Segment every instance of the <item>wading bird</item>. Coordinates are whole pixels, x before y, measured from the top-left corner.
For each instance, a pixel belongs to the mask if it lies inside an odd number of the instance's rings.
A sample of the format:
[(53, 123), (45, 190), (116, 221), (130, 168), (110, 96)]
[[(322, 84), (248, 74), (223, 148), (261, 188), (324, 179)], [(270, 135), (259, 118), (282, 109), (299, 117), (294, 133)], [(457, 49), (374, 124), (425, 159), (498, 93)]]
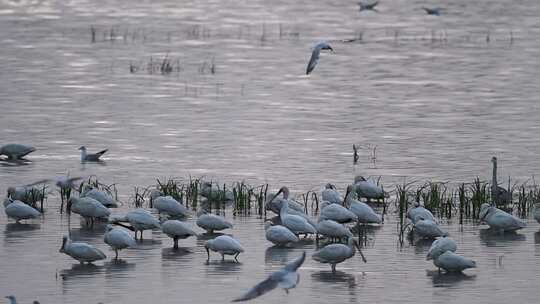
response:
[(354, 188), (358, 194), (358, 198), (367, 198), (368, 202), (372, 199), (381, 199), (385, 197), (385, 193), (383, 188), (368, 180), (366, 180), (363, 176), (357, 175), (354, 180)]
[(276, 245), (280, 246), (284, 246), (291, 243), (295, 243), (299, 241), (299, 238), (290, 230), (286, 227), (281, 225), (276, 225), (272, 226), (268, 220), (265, 224), (266, 234), (265, 232), (266, 239)]
[(162, 231), (168, 236), (173, 239), (174, 243), (173, 248), (178, 250), (178, 239), (185, 239), (191, 236), (196, 236), (197, 234), (186, 224), (180, 221), (176, 220), (166, 220), (162, 225)]
[(42, 190), (32, 186), (20, 186), (14, 187), (12, 186), (7, 188), (7, 197), (8, 197), (14, 200), (18, 200), (29, 204), (33, 204), (45, 198), (45, 194)]
[(41, 214), (39, 211), (28, 205), (20, 201), (16, 200), (14, 201), (8, 198), (4, 201), (5, 211), (6, 215), (11, 218), (15, 219), (18, 224), (22, 220), (31, 219), (39, 217)]
[(417, 201), (414, 206), (414, 207), (408, 210), (406, 215), (411, 221), (414, 225), (418, 220), (423, 219), (427, 219), (437, 223), (436, 219), (433, 215), (429, 210), (425, 208)]
[(342, 204), (343, 202), (343, 198), (340, 193), (336, 190), (335, 186), (329, 183), (325, 184), (325, 188), (322, 192), (322, 201), (326, 201), (332, 203), (338, 204)]
[(115, 228), (110, 225), (107, 225), (106, 230), (107, 231), (104, 236), (104, 242), (110, 246), (115, 252), (115, 259), (118, 259), (118, 251), (127, 248), (136, 246), (136, 242), (134, 238), (125, 230), (121, 228)]
[(427, 239), (431, 239), (443, 236), (447, 236), (448, 234), (441, 229), (436, 222), (433, 221), (428, 219), (424, 219), (420, 217), (418, 219), (417, 217), (417, 222), (413, 225), (414, 231), (419, 237)]
[(207, 233), (211, 234), (217, 231), (233, 228), (233, 224), (228, 221), (224, 218), (220, 216), (209, 213), (204, 209), (200, 209), (198, 213), (197, 212), (198, 217), (196, 223), (196, 225), (207, 231)]
[(426, 260), (430, 260), (435, 259), (445, 252), (448, 251), (454, 252), (457, 250), (457, 246), (454, 240), (448, 237), (443, 237), (436, 239), (432, 244), (427, 254)]
[(87, 153), (87, 150), (85, 146), (81, 146), (79, 149), (81, 152), (81, 162), (85, 162), (88, 161), (93, 162), (91, 161), (96, 162), (100, 161), (100, 157), (108, 151), (108, 149), (106, 149), (96, 153)]
[(92, 198), (88, 197), (77, 198), (72, 196), (68, 201), (67, 206), (67, 210), (76, 213), (83, 217), (87, 222), (90, 221), (90, 226), (93, 227), (95, 219), (100, 218), (107, 218), (110, 214), (110, 210), (98, 201)]
[(348, 245), (340, 244), (331, 244), (324, 247), (320, 250), (316, 251), (312, 256), (313, 259), (321, 263), (326, 263), (331, 265), (332, 271), (334, 274), (336, 271), (336, 265), (354, 256), (355, 254), (355, 247), (357, 248), (365, 264), (367, 262), (356, 240), (351, 237), (348, 241)]
[(101, 251), (93, 246), (83, 242), (72, 242), (66, 234), (63, 238), (62, 246), (58, 252), (64, 253), (79, 261), (81, 264), (86, 263), (91, 263), (95, 261), (101, 260), (106, 258), (106, 255)]
[(265, 280), (261, 282), (252, 288), (246, 293), (242, 296), (238, 298), (233, 300), (232, 302), (237, 302), (250, 300), (260, 296), (274, 289), (279, 286), (285, 290), (288, 295), (289, 289), (294, 288), (298, 284), (300, 277), (297, 272), (298, 268), (302, 265), (305, 260), (306, 252), (304, 251), (300, 257), (291, 262), (287, 264), (280, 270), (273, 273)]
[(329, 43), (325, 41), (320, 41), (322, 42), (319, 42), (314, 46), (310, 60), (307, 66), (306, 73), (308, 75), (311, 73), (317, 64), (319, 60), (321, 50), (329, 50), (333, 52), (333, 50)]
[(234, 259), (237, 261), (239, 260), (237, 258), (240, 253), (244, 252), (244, 250), (240, 243), (235, 239), (227, 235), (222, 235), (210, 240), (205, 243), (205, 247), (208, 257), (208, 261), (210, 258), (210, 250), (217, 252), (221, 254), (223, 260), (225, 259), (225, 255), (234, 255)]
[(106, 191), (95, 188), (89, 185), (85, 185), (81, 194), (81, 197), (89, 197), (99, 202), (103, 205), (108, 208), (117, 208), (118, 204), (112, 196), (107, 192)]
[(332, 240), (336, 239), (340, 240), (343, 238), (352, 238), (353, 236), (350, 230), (343, 225), (339, 223), (332, 220), (320, 220), (317, 226), (317, 233), (323, 236)]
[(354, 222), (358, 221), (358, 217), (351, 211), (343, 206), (339, 204), (323, 201), (321, 204), (321, 208), (320, 219), (327, 219), (335, 221), (339, 223), (345, 223)]
[(484, 222), (492, 228), (492, 229), (502, 231), (515, 231), (526, 227), (526, 223), (520, 219), (491, 205), (485, 203), (481, 205), (479, 216), (480, 216), (480, 221)]
[(354, 187), (349, 185), (347, 191), (345, 198), (345, 204), (348, 205), (349, 210), (357, 216), (359, 224), (365, 224), (374, 223), (378, 224), (382, 223), (382, 217), (375, 213), (375, 212), (370, 206), (365, 203), (361, 202), (357, 200), (357, 193), (353, 190)]
[(161, 196), (153, 199), (153, 207), (158, 210), (158, 213), (164, 213), (170, 216), (180, 218), (187, 218), (190, 214), (189, 210), (183, 205), (171, 196)]
[(20, 144), (7, 144), (1, 147), (0, 148), (0, 155), (4, 155), (8, 157), (8, 159), (12, 160), (21, 159), (25, 156), (32, 152), (36, 150), (34, 147)]
[(289, 214), (288, 202), (284, 200), (280, 213), (280, 218), (282, 225), (286, 227), (290, 230), (296, 235), (303, 234), (307, 236), (309, 234), (313, 234), (317, 233), (316, 228), (305, 218), (301, 216), (293, 214)]
[[(110, 217), (109, 220), (110, 223), (115, 224), (134, 231), (135, 235), (134, 238), (137, 239), (137, 232), (141, 231), (140, 232), (140, 240), (144, 239), (143, 238), (143, 231), (146, 230), (157, 229), (161, 229), (161, 224), (152, 214), (145, 210), (141, 208), (137, 208), (129, 211), (123, 216), (115, 217), (114, 218)], [(122, 222), (129, 222), (130, 226), (122, 224)]]
[(435, 258), (434, 261), (434, 265), (438, 267), (440, 272), (441, 268), (449, 272), (460, 272), (466, 269), (471, 268), (476, 268), (476, 262), (470, 259), (465, 258), (459, 255), (458, 255), (451, 251), (447, 251)]

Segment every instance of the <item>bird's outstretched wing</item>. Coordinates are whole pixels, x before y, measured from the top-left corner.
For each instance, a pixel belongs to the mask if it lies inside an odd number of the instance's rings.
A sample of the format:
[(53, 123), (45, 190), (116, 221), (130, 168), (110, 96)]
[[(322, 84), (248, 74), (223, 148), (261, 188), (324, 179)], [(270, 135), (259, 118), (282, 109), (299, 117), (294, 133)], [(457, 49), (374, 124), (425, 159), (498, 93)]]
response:
[(319, 60), (319, 55), (320, 51), (318, 49), (314, 49), (316, 50), (313, 50), (312, 55), (308, 64), (306, 71), (306, 75), (310, 74), (313, 70), (317, 64)]
[(285, 270), (290, 271), (295, 271), (302, 265), (305, 260), (306, 254), (305, 250), (300, 257), (289, 263), (284, 267)]
[(233, 300), (232, 302), (238, 302), (250, 300), (260, 296), (270, 291), (278, 286), (278, 281), (274, 279), (272, 275), (265, 280), (256, 285), (252, 288), (246, 293), (240, 297)]

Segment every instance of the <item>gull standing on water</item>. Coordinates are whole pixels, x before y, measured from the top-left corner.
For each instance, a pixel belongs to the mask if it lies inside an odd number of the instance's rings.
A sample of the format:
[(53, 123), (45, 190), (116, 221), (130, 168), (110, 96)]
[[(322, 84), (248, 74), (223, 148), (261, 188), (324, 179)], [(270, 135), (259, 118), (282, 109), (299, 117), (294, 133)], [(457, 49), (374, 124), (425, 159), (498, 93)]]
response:
[(20, 144), (8, 144), (1, 147), (0, 148), (0, 155), (4, 155), (8, 157), (8, 159), (12, 160), (17, 159), (22, 159), (23, 157), (36, 150), (34, 147)]
[(333, 50), (329, 43), (325, 41), (320, 41), (322, 42), (319, 42), (314, 46), (312, 54), (306, 70), (306, 75), (310, 74), (318, 63), (321, 50), (329, 50), (333, 52)]
[(238, 262), (237, 258), (240, 253), (244, 252), (244, 249), (239, 242), (235, 239), (227, 235), (222, 235), (207, 241), (204, 245), (208, 255), (208, 261), (210, 258), (210, 250), (217, 252), (221, 254), (223, 261), (225, 259), (224, 255), (234, 255), (235, 260)]
[(81, 146), (79, 149), (81, 152), (81, 160), (82, 162), (89, 161), (93, 161), (95, 162), (100, 161), (100, 157), (108, 151), (108, 149), (106, 149), (96, 153), (87, 153), (87, 150), (85, 146)]
[(242, 296), (238, 298), (233, 300), (232, 302), (237, 302), (250, 300), (260, 296), (274, 289), (278, 286), (282, 288), (288, 293), (290, 289), (294, 288), (298, 283), (300, 278), (297, 272), (298, 268), (302, 265), (305, 260), (306, 252), (304, 251), (300, 257), (289, 263), (285, 265), (282, 269), (271, 274), (268, 278), (256, 285), (252, 288), (246, 293)]
[(105, 259), (106, 255), (101, 251), (93, 246), (83, 242), (72, 242), (66, 234), (63, 238), (62, 246), (58, 252), (64, 253), (79, 261), (82, 265), (84, 262), (91, 263), (100, 260)]
[(336, 265), (354, 256), (355, 254), (355, 247), (357, 248), (365, 264), (367, 262), (356, 240), (351, 237), (348, 241), (348, 245), (340, 244), (331, 244), (326, 246), (320, 250), (316, 251), (312, 256), (313, 259), (321, 263), (327, 263), (331, 265), (332, 271), (334, 274), (336, 271)]
[(125, 230), (121, 228), (115, 228), (110, 225), (107, 225), (106, 230), (107, 231), (104, 236), (104, 242), (110, 246), (115, 252), (115, 259), (118, 259), (118, 251), (127, 248), (136, 246), (136, 242), (134, 238)]

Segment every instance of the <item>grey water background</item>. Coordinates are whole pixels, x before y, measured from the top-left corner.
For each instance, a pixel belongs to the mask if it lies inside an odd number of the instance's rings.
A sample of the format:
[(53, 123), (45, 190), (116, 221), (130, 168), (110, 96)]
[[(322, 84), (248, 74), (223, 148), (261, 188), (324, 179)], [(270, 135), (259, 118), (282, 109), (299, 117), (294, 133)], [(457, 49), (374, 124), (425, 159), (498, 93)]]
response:
[[(32, 143), (38, 150), (28, 157), (32, 162), (22, 166), (0, 163), (0, 192), (4, 194), (7, 187), (65, 174), (97, 176), (106, 183), (117, 183), (122, 201), (128, 201), (134, 186), (148, 186), (160, 177), (204, 176), (223, 182), (245, 180), (252, 184), (269, 183), (275, 188), (287, 184), (295, 195), (331, 182), (343, 189), (355, 174), (380, 176), (385, 186), (412, 180), (470, 181), (477, 176), (489, 179), (491, 155), (499, 157), (500, 179), (527, 180), (539, 172), (539, 88), (540, 4), (536, 1), (456, 1), (436, 2), (388, 0), (380, 3), (380, 13), (358, 12), (355, 1), (1, 1), (0, 6), (0, 142)], [(146, 303), (225, 303), (303, 251), (313, 252), (315, 245), (308, 240), (290, 250), (274, 250), (264, 238), (264, 222), (256, 217), (228, 217), (236, 224), (231, 233), (247, 248), (239, 263), (221, 263), (216, 255), (207, 266), (202, 240), (189, 239), (181, 242), (185, 250), (171, 251), (172, 242), (159, 232), (148, 233), (140, 248), (121, 252), (123, 263), (100, 262), (94, 267), (81, 267), (68, 257), (58, 253), (62, 235), (69, 230), (75, 239), (90, 242), (112, 256), (102, 241), (104, 226), (91, 231), (81, 226), (77, 216), (68, 217), (57, 214), (58, 194), (51, 194), (45, 216), (22, 227), (0, 215), (0, 293), (17, 295), (23, 304), (37, 298), (43, 303)], [(477, 261), (479, 267), (461, 276), (440, 276), (424, 257), (430, 243), (398, 247), (395, 218), (390, 214), (382, 227), (372, 228), (366, 250), (367, 265), (356, 257), (338, 266), (340, 273), (332, 277), (328, 267), (308, 259), (300, 271), (301, 281), (288, 297), (279, 289), (253, 302), (263, 303), (335, 303), (368, 301), (375, 303), (534, 303), (539, 297), (540, 226), (534, 221), (516, 235), (493, 235), (474, 223), (443, 222), (443, 226), (458, 241), (458, 252)], [(329, 39), (336, 53), (324, 54), (312, 75), (304, 76), (313, 43)], [(77, 148), (83, 144), (93, 152), (107, 147), (106, 165), (80, 164)], [(166, 57), (181, 67), (168, 75), (147, 72), (147, 64)], [(445, 6), (446, 12), (440, 17), (426, 16), (420, 6)], [(352, 166), (352, 143), (363, 146), (359, 165)], [(377, 146), (376, 164), (370, 163), (368, 145)], [(130, 65), (141, 69), (130, 74)], [(361, 41), (343, 42), (361, 36)], [(97, 33), (92, 43), (91, 28)]]

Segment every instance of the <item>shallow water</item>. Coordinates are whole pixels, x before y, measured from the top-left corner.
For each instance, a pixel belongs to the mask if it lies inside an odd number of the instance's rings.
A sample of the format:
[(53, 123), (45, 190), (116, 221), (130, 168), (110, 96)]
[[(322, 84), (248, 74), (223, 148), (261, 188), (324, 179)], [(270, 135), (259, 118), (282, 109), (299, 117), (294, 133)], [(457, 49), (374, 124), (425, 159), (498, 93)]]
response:
[[(539, 172), (537, 131), (540, 127), (538, 48), (540, 44), (540, 5), (535, 1), (454, 1), (440, 18), (424, 15), (419, 9), (425, 2), (398, 0), (381, 2), (380, 13), (357, 13), (356, 3), (312, 1), (85, 1), (0, 1), (0, 64), (1, 142), (30, 143), (38, 149), (24, 166), (0, 162), (0, 189), (60, 175), (97, 175), (105, 182), (118, 184), (121, 199), (127, 202), (134, 186), (152, 185), (157, 177), (205, 175), (225, 183), (244, 179), (253, 184), (269, 182), (274, 188), (286, 183), (296, 194), (317, 188), (331, 180), (343, 189), (356, 173), (381, 177), (385, 185), (410, 180), (470, 181), (475, 177), (489, 178), (491, 155), (499, 157), (500, 176), (524, 180)], [(271, 251), (263, 236), (263, 222), (255, 217), (235, 218), (233, 234), (247, 247), (238, 264), (220, 262), (216, 256), (207, 266), (201, 240), (180, 242), (189, 252), (170, 252), (171, 241), (155, 231), (138, 249), (122, 252), (123, 263), (99, 263), (94, 267), (73, 266), (74, 261), (58, 253), (62, 235), (70, 228), (74, 238), (105, 247), (102, 242), (103, 227), (94, 231), (80, 230), (78, 217), (62, 218), (56, 213), (57, 194), (51, 196), (45, 219), (21, 227), (1, 216), (0, 293), (18, 295), (22, 303), (38, 298), (42, 303), (55, 302), (109, 303), (158, 301), (164, 303), (187, 301), (218, 303), (230, 300), (304, 249), (311, 253), (316, 245), (308, 243), (287, 251)], [(391, 216), (382, 228), (374, 229), (365, 252), (369, 262), (364, 265), (358, 257), (338, 267), (342, 272), (336, 278), (329, 275), (328, 268), (309, 259), (301, 269), (301, 283), (287, 298), (281, 290), (265, 296), (258, 302), (399, 302), (490, 303), (514, 300), (527, 303), (538, 297), (539, 226), (535, 221), (515, 236), (487, 236), (474, 224), (445, 226), (458, 242), (458, 252), (476, 260), (480, 268), (466, 272), (466, 276), (439, 276), (430, 262), (424, 260), (427, 245), (398, 247), (395, 225)], [(329, 39), (336, 53), (324, 54), (311, 77), (303, 76), (313, 42)], [(83, 144), (91, 151), (109, 148), (105, 165), (80, 164), (77, 148)], [(166, 56), (182, 67), (168, 75), (146, 72), (149, 60), (161, 60)], [(352, 144), (377, 146), (376, 163), (370, 163), (368, 147), (361, 150), (360, 165), (352, 166)], [(355, 38), (362, 31), (362, 43), (346, 43), (339, 40)], [(130, 64), (143, 69), (130, 74)], [(96, 41), (92, 44), (91, 27), (96, 30)], [(214, 62), (215, 74), (209, 67)]]

